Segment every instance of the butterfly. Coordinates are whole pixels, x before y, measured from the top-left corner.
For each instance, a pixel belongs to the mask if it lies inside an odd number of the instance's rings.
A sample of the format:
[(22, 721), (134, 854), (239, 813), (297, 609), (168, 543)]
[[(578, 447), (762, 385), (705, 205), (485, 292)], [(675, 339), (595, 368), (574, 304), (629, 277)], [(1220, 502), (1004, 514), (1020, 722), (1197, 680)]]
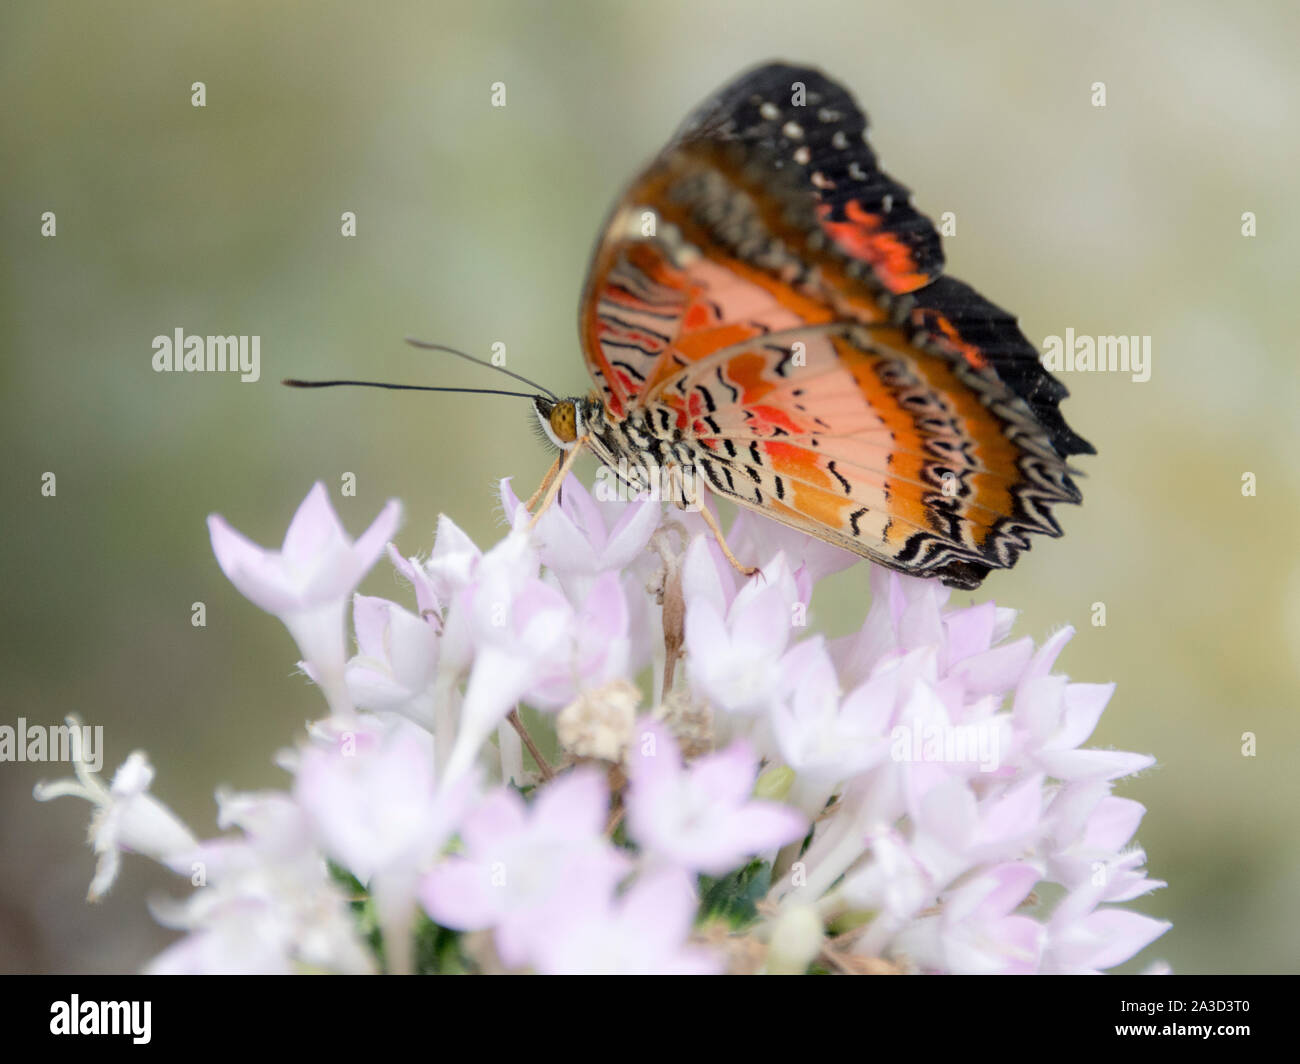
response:
[[(866, 138), (867, 118), (847, 90), (814, 68), (773, 62), (743, 73), (691, 113), (667, 146), (632, 180), (605, 222), (592, 257), (579, 312), (580, 342), (595, 389), (585, 397), (529, 395), (544, 436), (561, 452), (527, 507), (538, 515), (550, 504), (578, 454), (591, 452), (633, 489), (669, 480), (683, 505), (702, 502), (702, 489), (887, 567), (963, 589), (976, 589), (991, 570), (1012, 567), (1034, 533), (1061, 536), (1051, 505), (1082, 500), (1066, 460), (1096, 450), (1067, 426), (1057, 407), (1068, 390), (1045, 370), (1013, 317), (961, 282), (946, 276), (940, 237), (931, 221), (912, 206), (908, 189), (882, 171)], [(711, 512), (700, 508), (727, 557), (741, 570)]]
[(971, 590), (993, 569), (1011, 567), (1033, 533), (1060, 536), (1050, 505), (1081, 500), (1066, 459), (1096, 450), (1066, 425), (1057, 406), (1068, 390), (1047, 372), (1012, 317), (960, 281), (944, 276), (940, 237), (931, 221), (911, 205), (909, 191), (881, 170), (865, 136), (867, 118), (847, 90), (815, 69), (774, 62), (742, 74), (691, 114), (665, 149), (632, 181), (609, 215), (594, 252), (580, 308), (580, 336), (595, 390), (588, 398), (533, 399), (544, 432), (565, 454), (543, 487), (551, 491), (578, 452), (585, 448), (634, 486), (645, 485), (662, 469), (689, 471), (714, 494), (896, 570)]

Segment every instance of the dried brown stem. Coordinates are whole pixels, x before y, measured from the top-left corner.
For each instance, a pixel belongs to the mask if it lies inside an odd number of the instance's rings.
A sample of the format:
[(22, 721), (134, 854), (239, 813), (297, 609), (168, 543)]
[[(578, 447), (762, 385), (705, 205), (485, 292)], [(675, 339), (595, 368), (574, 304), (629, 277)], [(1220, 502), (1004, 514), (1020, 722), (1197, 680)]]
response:
[(525, 727), (519, 715), (517, 707), (510, 711), (506, 718), (519, 735), (537, 765), (544, 782), (554, 778), (555, 773)]

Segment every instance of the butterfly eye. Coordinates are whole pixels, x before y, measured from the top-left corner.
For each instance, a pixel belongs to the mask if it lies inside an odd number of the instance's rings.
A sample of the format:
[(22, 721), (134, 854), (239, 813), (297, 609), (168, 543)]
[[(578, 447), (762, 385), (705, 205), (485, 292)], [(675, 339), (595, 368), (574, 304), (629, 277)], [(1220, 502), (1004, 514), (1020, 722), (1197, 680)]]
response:
[(555, 404), (551, 412), (549, 418), (550, 427), (556, 439), (563, 443), (573, 443), (577, 438), (577, 415), (574, 404), (571, 400)]

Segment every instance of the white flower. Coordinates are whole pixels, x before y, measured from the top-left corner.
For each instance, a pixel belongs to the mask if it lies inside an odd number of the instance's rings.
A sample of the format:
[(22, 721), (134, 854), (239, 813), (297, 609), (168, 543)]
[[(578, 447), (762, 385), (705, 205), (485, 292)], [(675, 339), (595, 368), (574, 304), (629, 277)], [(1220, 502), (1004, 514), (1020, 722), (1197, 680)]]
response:
[[(781, 659), (791, 635), (795, 604), (799, 602), (795, 581), (782, 556), (778, 555), (761, 576), (747, 582), (724, 611), (710, 565), (688, 558), (683, 581), (686, 602), (685, 645), (692, 664), (690, 676), (694, 692), (727, 712), (744, 715), (762, 712), (774, 704), (781, 689)], [(689, 552), (695, 554), (706, 549), (703, 540), (697, 540)]]
[(473, 791), (471, 776), (441, 788), (436, 785), (431, 736), (400, 717), (389, 730), (358, 732), (352, 745), (312, 746), (301, 753), (295, 793), (311, 829), (325, 851), (371, 890), (387, 945), (390, 971), (408, 971), (412, 960), (409, 948), (418, 879), (451, 837)]
[(388, 503), (367, 531), (353, 543), (332, 508), (324, 485), (318, 481), (295, 513), (280, 551), (264, 550), (230, 527), (218, 514), (207, 518), (213, 550), (224, 573), (244, 596), (263, 609), (279, 617), (295, 639), (313, 677), (320, 683), (335, 713), (351, 714), (344, 679), (345, 654), (344, 617), (347, 599), (378, 558), (400, 522), (401, 506), (394, 500)]
[(278, 792), (236, 793), (218, 792), (219, 826), (241, 828), (242, 835), (207, 841), (167, 862), (175, 871), (192, 877), (200, 887), (182, 902), (157, 901), (150, 904), (151, 912), (162, 925), (191, 932), (154, 959), (145, 970), (151, 974), (289, 974), (303, 969), (361, 975), (375, 968), (340, 887), (330, 879), (324, 856), (314, 841), (311, 826), (302, 809), (287, 795)]
[(387, 600), (358, 594), (354, 596), (353, 622), (359, 653), (349, 661), (345, 674), (350, 695), (357, 707), (373, 711), (399, 713), (433, 732), (435, 715), (435, 683), (438, 661), (438, 635), (434, 625)]
[(121, 851), (134, 852), (162, 861), (196, 846), (197, 840), (185, 825), (163, 804), (147, 793), (155, 773), (142, 751), (133, 752), (118, 769), (110, 786), (106, 788), (84, 759), (79, 718), (70, 715), (66, 719), (70, 729), (73, 763), (76, 779), (36, 784), (33, 793), (37, 801), (45, 801), (62, 796), (82, 797), (96, 806), (89, 830), (90, 841), (98, 858), (96, 870), (88, 891), (88, 900), (96, 901), (109, 890), (119, 871)]

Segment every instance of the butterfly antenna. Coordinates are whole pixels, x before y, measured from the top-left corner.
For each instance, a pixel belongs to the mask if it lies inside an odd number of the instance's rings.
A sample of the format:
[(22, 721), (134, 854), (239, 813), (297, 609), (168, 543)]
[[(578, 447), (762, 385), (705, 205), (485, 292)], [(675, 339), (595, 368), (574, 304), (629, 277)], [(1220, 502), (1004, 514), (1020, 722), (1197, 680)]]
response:
[(558, 401), (559, 397), (543, 386), (515, 372), (487, 360), (480, 359), (465, 352), (448, 346), (424, 341), (409, 337), (404, 341), (412, 346), (421, 349), (448, 353), (484, 367), (500, 372), (542, 392)]
[(281, 383), (286, 386), (297, 388), (321, 388), (345, 386), (366, 387), (396, 390), (412, 390), (436, 392), (498, 395), (531, 399), (535, 398), (533, 394), (493, 389), (414, 385), (358, 380), (325, 380), (321, 381), (294, 379), (284, 379)]

